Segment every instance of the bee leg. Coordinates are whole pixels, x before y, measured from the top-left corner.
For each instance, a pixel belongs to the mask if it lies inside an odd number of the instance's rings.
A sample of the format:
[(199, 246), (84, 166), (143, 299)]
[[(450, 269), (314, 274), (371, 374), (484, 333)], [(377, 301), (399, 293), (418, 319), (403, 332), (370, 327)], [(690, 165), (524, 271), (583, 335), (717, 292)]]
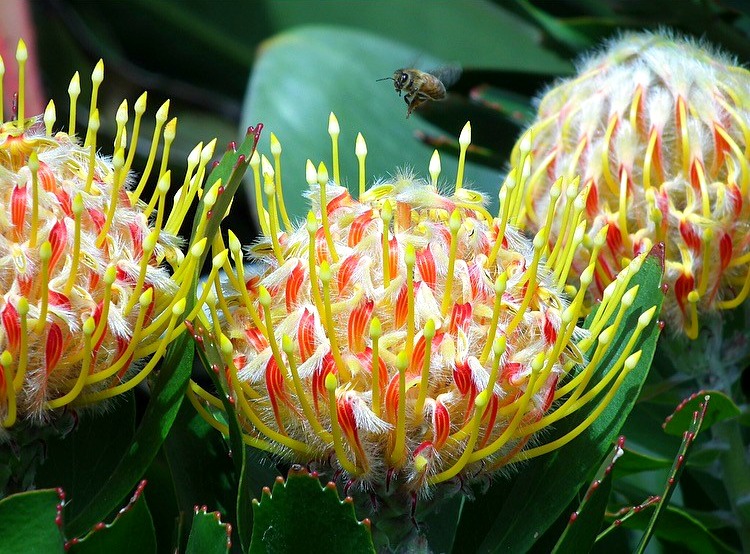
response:
[(414, 103), (415, 97), (414, 99), (411, 93), (404, 95), (405, 104), (406, 103), (408, 108), (406, 118), (408, 119), (410, 115), (416, 106)]

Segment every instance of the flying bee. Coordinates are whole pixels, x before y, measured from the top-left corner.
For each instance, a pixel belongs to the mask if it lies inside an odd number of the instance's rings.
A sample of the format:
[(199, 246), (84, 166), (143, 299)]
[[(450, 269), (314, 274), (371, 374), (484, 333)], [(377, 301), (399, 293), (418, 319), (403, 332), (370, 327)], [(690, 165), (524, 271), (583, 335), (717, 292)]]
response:
[(460, 76), (462, 70), (457, 67), (444, 67), (434, 71), (426, 72), (412, 68), (402, 68), (395, 71), (392, 76), (380, 79), (378, 81), (391, 79), (394, 83), (394, 88), (400, 97), (404, 92), (404, 99), (408, 107), (406, 117), (408, 118), (415, 109), (428, 100), (439, 101), (443, 100), (447, 97), (446, 88), (456, 82)]

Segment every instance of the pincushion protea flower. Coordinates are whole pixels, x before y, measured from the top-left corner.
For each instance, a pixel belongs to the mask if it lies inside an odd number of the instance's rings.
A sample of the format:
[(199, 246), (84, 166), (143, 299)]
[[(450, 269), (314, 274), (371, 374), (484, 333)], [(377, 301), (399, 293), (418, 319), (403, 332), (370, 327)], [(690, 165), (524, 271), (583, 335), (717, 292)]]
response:
[[(25, 119), (23, 82), (26, 48), (20, 41), (17, 53), (20, 78), (16, 117), (0, 126), (0, 327), (0, 420), (3, 428), (10, 428), (19, 420), (44, 421), (51, 410), (69, 405), (87, 405), (126, 392), (144, 379), (162, 356), (168, 343), (184, 329), (187, 290), (196, 271), (196, 254), (206, 242), (196, 244), (187, 258), (180, 251), (176, 234), (201, 182), (214, 145), (198, 146), (189, 157), (187, 176), (169, 215), (164, 212), (171, 173), (165, 169), (176, 128), (176, 118), (167, 123), (168, 101), (156, 113), (156, 124), (147, 165), (134, 190), (129, 190), (135, 182), (131, 169), (146, 99), (145, 92), (135, 104), (135, 119), (130, 140), (126, 139), (127, 101), (117, 111), (117, 132), (112, 160), (96, 154), (99, 123), (97, 94), (104, 75), (101, 60), (92, 73), (93, 88), (88, 126), (83, 144), (75, 137), (75, 115), (80, 86), (77, 72), (70, 84), (71, 113), (68, 131), (53, 133), (56, 106), (51, 101), (43, 117)], [(151, 175), (163, 129), (163, 149), (156, 190), (148, 202), (140, 198), (147, 180)], [(162, 264), (166, 259), (173, 273)]]
[[(639, 33), (612, 42), (605, 51), (586, 60), (577, 76), (562, 82), (545, 94), (539, 105), (537, 119), (515, 147), (512, 164), (530, 147), (533, 157), (528, 167), (527, 192), (518, 224), (535, 232), (545, 224), (548, 195), (557, 175), (579, 176), (589, 191), (583, 217), (589, 222), (587, 235), (577, 246), (572, 277), (575, 284), (579, 271), (588, 265), (594, 245), (593, 236), (608, 225), (606, 246), (599, 252), (592, 298), (596, 298), (626, 262), (658, 242), (666, 243), (666, 282), (671, 288), (664, 305), (665, 318), (673, 331), (695, 338), (699, 331), (698, 312), (735, 308), (750, 294), (750, 204), (748, 200), (750, 132), (750, 73), (731, 60), (686, 39)], [(566, 240), (562, 218), (567, 211), (558, 209), (550, 241)]]
[[(333, 180), (324, 164), (307, 163), (308, 196), (313, 209), (301, 225), (290, 223), (284, 211), (279, 168), (281, 145), (272, 135), (271, 148), (275, 164), (256, 153), (251, 161), (257, 191), (265, 192), (266, 203), (258, 202), (258, 215), (266, 237), (251, 248), (253, 258), (266, 266), (260, 275), (246, 275), (239, 242), (230, 230), (228, 250), (215, 249), (214, 270), (204, 292), (213, 321), (203, 321), (217, 335), (232, 399), (250, 445), (299, 462), (328, 461), (352, 482), (379, 494), (394, 486), (415, 495), (429, 494), (430, 486), (455, 479), (470, 480), (517, 461), (531, 458), (558, 448), (582, 432), (605, 407), (642, 353), (634, 348), (638, 336), (654, 315), (653, 308), (642, 314), (627, 346), (606, 378), (594, 386), (591, 379), (618, 325), (604, 328), (611, 315), (631, 304), (637, 290), (626, 285), (643, 260), (640, 256), (608, 290), (607, 299), (589, 333), (577, 326), (586, 286), (570, 301), (560, 291), (570, 267), (571, 250), (548, 252), (552, 215), (531, 244), (508, 225), (522, 198), (518, 194), (506, 195), (496, 218), (485, 209), (482, 195), (463, 187), (464, 156), (471, 139), (468, 123), (460, 135), (461, 155), (457, 179), (449, 194), (439, 191), (440, 160), (436, 151), (430, 163), (430, 182), (404, 171), (365, 189), (366, 142), (359, 134), (355, 149), (360, 162), (358, 198), (338, 183), (338, 123), (332, 113), (329, 130), (333, 140)], [(542, 443), (538, 433), (585, 405), (597, 405), (589, 419), (555, 442)], [(212, 414), (222, 403), (193, 382), (188, 393), (197, 410), (220, 431), (228, 428)], [(596, 254), (580, 277), (585, 286), (592, 281)], [(228, 281), (222, 288), (216, 275), (224, 267)], [(545, 256), (555, 256), (554, 270), (542, 263)], [(606, 231), (597, 233), (597, 250), (604, 244)], [(576, 204), (584, 204), (583, 190), (576, 190)], [(550, 193), (554, 199), (562, 193), (559, 185)], [(522, 190), (508, 181), (506, 190)]]

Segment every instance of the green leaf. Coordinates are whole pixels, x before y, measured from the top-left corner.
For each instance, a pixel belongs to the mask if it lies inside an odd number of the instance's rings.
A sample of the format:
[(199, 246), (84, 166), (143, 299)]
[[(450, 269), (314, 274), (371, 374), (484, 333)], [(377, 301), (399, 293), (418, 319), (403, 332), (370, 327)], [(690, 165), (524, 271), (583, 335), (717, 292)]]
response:
[(671, 463), (670, 459), (653, 456), (625, 446), (622, 456), (615, 468), (614, 473), (616, 478), (631, 474), (668, 468)]
[(221, 521), (219, 512), (208, 512), (204, 506), (203, 508), (195, 510), (192, 526), (186, 550), (186, 554), (227, 554), (231, 545), (231, 526)]
[[(679, 547), (679, 552), (691, 552), (697, 554), (715, 553), (728, 554), (736, 551), (717, 537), (698, 519), (683, 509), (675, 506), (668, 506), (661, 515), (659, 524), (655, 530), (655, 537), (673, 544), (673, 548)], [(626, 519), (622, 518), (621, 526), (631, 529), (643, 530), (648, 526), (649, 512), (643, 511)]]
[(317, 2), (313, 11), (308, 3), (265, 0), (264, 4), (270, 19), (279, 30), (313, 24), (324, 24), (343, 28), (360, 29), (386, 37), (396, 37), (416, 51), (416, 55), (394, 60), (391, 70), (411, 64), (421, 66), (427, 63), (422, 53), (428, 53), (464, 66), (503, 69), (518, 69), (546, 73), (558, 73), (572, 69), (569, 61), (540, 44), (538, 30), (505, 8), (494, 5), (486, 0), (456, 0), (449, 2), (433, 2), (429, 4), (388, 0), (376, 2)]
[[(596, 465), (610, 447), (634, 404), (650, 366), (659, 333), (659, 326), (655, 318), (639, 337), (635, 350), (642, 350), (640, 361), (623, 382), (614, 398), (588, 429), (562, 448), (520, 467), (520, 471), (511, 477), (512, 481), (502, 481), (491, 487), (487, 494), (470, 503), (465, 504), (455, 544), (460, 544), (465, 551), (500, 552), (522, 552), (528, 550), (569, 504), (580, 487), (593, 475)], [(640, 314), (654, 306), (659, 309), (664, 296), (660, 287), (662, 272), (662, 259), (653, 255), (647, 257), (638, 273), (634, 275), (629, 286), (640, 285), (635, 301), (626, 314), (611, 344), (611, 350), (603, 360), (599, 375), (606, 373), (627, 343), (630, 332)], [(587, 405), (568, 417), (550, 434), (549, 441), (563, 435), (585, 419), (594, 407)]]
[(63, 487), (69, 501), (65, 506), (65, 519), (75, 519), (85, 507), (100, 491), (101, 487), (118, 465), (123, 456), (127, 453), (135, 431), (135, 400), (132, 390), (112, 401), (113, 409), (97, 412), (92, 410), (81, 413), (77, 427), (64, 437), (56, 437), (47, 441), (47, 458), (37, 473), (36, 485), (40, 487)]
[(61, 490), (46, 489), (12, 495), (0, 500), (0, 550), (5, 554), (26, 554), (32, 552), (47, 553), (51, 554), (64, 552), (64, 543), (59, 520), (61, 516), (63, 496)]
[(740, 415), (740, 410), (729, 397), (720, 391), (708, 390), (701, 390), (684, 400), (676, 409), (673, 414), (666, 419), (662, 426), (666, 433), (675, 436), (681, 436), (690, 425), (696, 411), (701, 409), (706, 396), (711, 398), (704, 416), (701, 430), (705, 430), (717, 423)]
[(697, 410), (693, 412), (691, 420), (683, 435), (682, 444), (675, 458), (663, 491), (636, 551), (639, 554), (644, 553), (652, 534), (656, 528), (658, 520), (667, 507), (684, 468), (692, 445), (695, 438), (700, 431), (701, 427), (710, 404), (710, 396), (705, 396), (702, 403), (699, 405)]
[(425, 537), (430, 548), (434, 552), (451, 552), (455, 543), (456, 535), (462, 512), (466, 499), (465, 495), (458, 493), (451, 498), (438, 503), (433, 512), (424, 518), (420, 517), (419, 510), (417, 513), (417, 519), (420, 523), (420, 531), (426, 528)]
[[(440, 130), (419, 117), (419, 109), (410, 119), (405, 119), (406, 107), (389, 82), (376, 82), (376, 79), (391, 75), (395, 69), (418, 57), (426, 67), (441, 65), (440, 60), (422, 55), (418, 51), (387, 39), (359, 31), (332, 27), (303, 27), (281, 34), (265, 44), (254, 68), (243, 111), (243, 124), (260, 120), (278, 136), (283, 148), (281, 159), (283, 169), (286, 207), (291, 217), (303, 218), (309, 210), (309, 202), (300, 192), (305, 190), (305, 160), (324, 161), (332, 177), (331, 139), (327, 133), (329, 112), (335, 112), (342, 130), (339, 138), (341, 181), (354, 190), (358, 181), (358, 162), (354, 152), (356, 134), (361, 132), (367, 143), (366, 177), (368, 182), (395, 172), (398, 168), (411, 167), (425, 177), (433, 149), (413, 138), (416, 131), (431, 135), (440, 134)], [(488, 195), (496, 204), (502, 166), (493, 171), (474, 164), (467, 164), (466, 179)], [(456, 178), (457, 160), (449, 156), (442, 156), (442, 179), (447, 182)], [(268, 137), (264, 137), (259, 146), (260, 151), (270, 154)], [(454, 138), (458, 136), (465, 121), (449, 131)], [(247, 193), (254, 203), (253, 184), (249, 182)], [(423, 108), (438, 111), (442, 105), (434, 103)]]
[(190, 528), (195, 506), (210, 506), (217, 509), (229, 521), (235, 521), (235, 508), (237, 492), (237, 479), (226, 443), (222, 436), (202, 419), (191, 405), (184, 403), (172, 428), (163, 446), (174, 485), (177, 501), (183, 522), (183, 534), (180, 543), (184, 548)]
[(152, 519), (142, 493), (146, 482), (142, 481), (127, 506), (120, 510), (114, 520), (109, 524), (102, 523), (95, 526), (87, 535), (80, 539), (73, 539), (69, 544), (69, 554), (95, 554), (99, 553), (116, 554), (125, 554), (136, 552), (145, 554), (156, 552), (156, 539)]
[(261, 501), (253, 501), (253, 538), (249, 550), (249, 554), (264, 554), (293, 552), (326, 553), (350, 552), (355, 553), (375, 552), (372, 542), (368, 521), (360, 522), (356, 519), (352, 499), (340, 501), (334, 483), (322, 487), (316, 475), (299, 466), (292, 466), (286, 481), (278, 477), (271, 490), (264, 488)]
[(579, 507), (571, 516), (568, 525), (552, 551), (553, 554), (575, 553), (589, 551), (594, 543), (603, 521), (612, 486), (612, 470), (616, 463), (623, 453), (622, 445), (625, 441), (619, 441), (600, 466)]

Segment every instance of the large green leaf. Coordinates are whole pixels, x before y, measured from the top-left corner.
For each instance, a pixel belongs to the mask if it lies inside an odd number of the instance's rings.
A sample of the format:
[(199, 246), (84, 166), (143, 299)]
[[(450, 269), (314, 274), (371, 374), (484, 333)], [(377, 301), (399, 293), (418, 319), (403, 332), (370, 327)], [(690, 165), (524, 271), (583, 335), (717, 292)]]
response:
[(64, 543), (61, 528), (61, 519), (62, 505), (61, 490), (46, 489), (16, 494), (0, 500), (0, 551), (4, 554), (25, 554), (35, 552), (52, 554), (64, 552)]
[[(522, 552), (528, 550), (570, 503), (582, 484), (591, 478), (596, 466), (610, 447), (635, 402), (641, 386), (648, 372), (659, 333), (659, 324), (654, 320), (643, 332), (635, 348), (643, 350), (640, 361), (625, 379), (614, 398), (602, 413), (587, 430), (565, 446), (524, 466), (507, 481), (501, 481), (473, 503), (465, 503), (456, 542), (464, 551), (499, 552)], [(626, 315), (599, 370), (601, 376), (607, 371), (624, 347), (637, 318), (645, 311), (653, 306), (659, 308), (664, 297), (660, 287), (662, 272), (662, 260), (655, 256), (649, 256), (630, 283), (640, 285), (638, 295)], [(553, 440), (573, 428), (588, 415), (593, 407), (584, 407), (561, 423), (546, 440)]]
[[(360, 31), (331, 27), (304, 27), (279, 35), (265, 44), (255, 66), (243, 111), (243, 124), (262, 120), (267, 129), (275, 133), (282, 144), (283, 185), (287, 210), (296, 217), (304, 217), (310, 206), (301, 193), (307, 188), (305, 180), (305, 164), (307, 159), (326, 162), (331, 178), (331, 140), (327, 132), (329, 112), (335, 112), (341, 128), (339, 140), (341, 181), (353, 190), (358, 183), (358, 163), (354, 151), (356, 134), (361, 132), (367, 143), (368, 152), (366, 170), (368, 184), (376, 177), (384, 177), (400, 168), (411, 167), (424, 176), (428, 176), (427, 168), (433, 149), (416, 140), (413, 133), (440, 134), (440, 130), (419, 117), (420, 109), (410, 119), (405, 119), (406, 105), (395, 93), (391, 82), (375, 82), (379, 78), (390, 76), (395, 69), (419, 58), (426, 67), (440, 65), (440, 60), (425, 55), (400, 43)], [(468, 164), (465, 177), (496, 203), (502, 167), (498, 166), (494, 171), (474, 164)], [(442, 180), (455, 181), (457, 161), (454, 157), (442, 156)], [(270, 157), (269, 136), (260, 141), (259, 150)], [(457, 138), (465, 122), (461, 121), (449, 133)], [(441, 105), (434, 102), (424, 108), (438, 111)], [(248, 182), (247, 193), (253, 197), (253, 184)]]
[(134, 434), (135, 420), (135, 398), (131, 391), (112, 401), (110, 410), (99, 412), (89, 410), (79, 415), (80, 420), (76, 428), (66, 436), (50, 439), (47, 443), (47, 458), (37, 473), (36, 486), (41, 487), (63, 487), (69, 501), (65, 506), (65, 519), (73, 519), (78, 516), (86, 505), (98, 494), (102, 485), (118, 465), (121, 459), (127, 452)]
[(231, 526), (221, 521), (219, 512), (208, 512), (205, 507), (196, 509), (192, 521), (192, 526), (186, 549), (186, 554), (227, 554), (231, 545)]
[(144, 480), (138, 488), (128, 504), (120, 510), (114, 520), (110, 524), (99, 523), (82, 538), (69, 541), (67, 547), (70, 554), (126, 554), (136, 552), (140, 554), (156, 553), (156, 540), (154, 528), (149, 511), (142, 493), (146, 483)]
[(368, 523), (357, 521), (351, 499), (340, 501), (334, 483), (322, 486), (316, 476), (300, 466), (294, 466), (286, 479), (278, 478), (271, 489), (264, 488), (261, 501), (254, 501), (253, 539), (249, 550), (249, 554), (263, 554), (295, 552), (318, 553), (375, 553)]
[[(450, 2), (405, 2), (401, 0), (381, 0), (377, 2), (355, 2), (339, 1), (319, 2), (309, 1), (281, 2), (266, 0), (269, 18), (278, 30), (300, 25), (323, 24), (362, 29), (387, 37), (395, 37), (406, 44), (463, 66), (503, 69), (522, 69), (535, 72), (558, 73), (571, 70), (570, 63), (554, 51), (545, 48), (540, 43), (540, 32), (513, 13), (486, 0), (454, 0)], [(422, 57), (401, 58), (398, 68), (410, 63), (424, 62)]]

